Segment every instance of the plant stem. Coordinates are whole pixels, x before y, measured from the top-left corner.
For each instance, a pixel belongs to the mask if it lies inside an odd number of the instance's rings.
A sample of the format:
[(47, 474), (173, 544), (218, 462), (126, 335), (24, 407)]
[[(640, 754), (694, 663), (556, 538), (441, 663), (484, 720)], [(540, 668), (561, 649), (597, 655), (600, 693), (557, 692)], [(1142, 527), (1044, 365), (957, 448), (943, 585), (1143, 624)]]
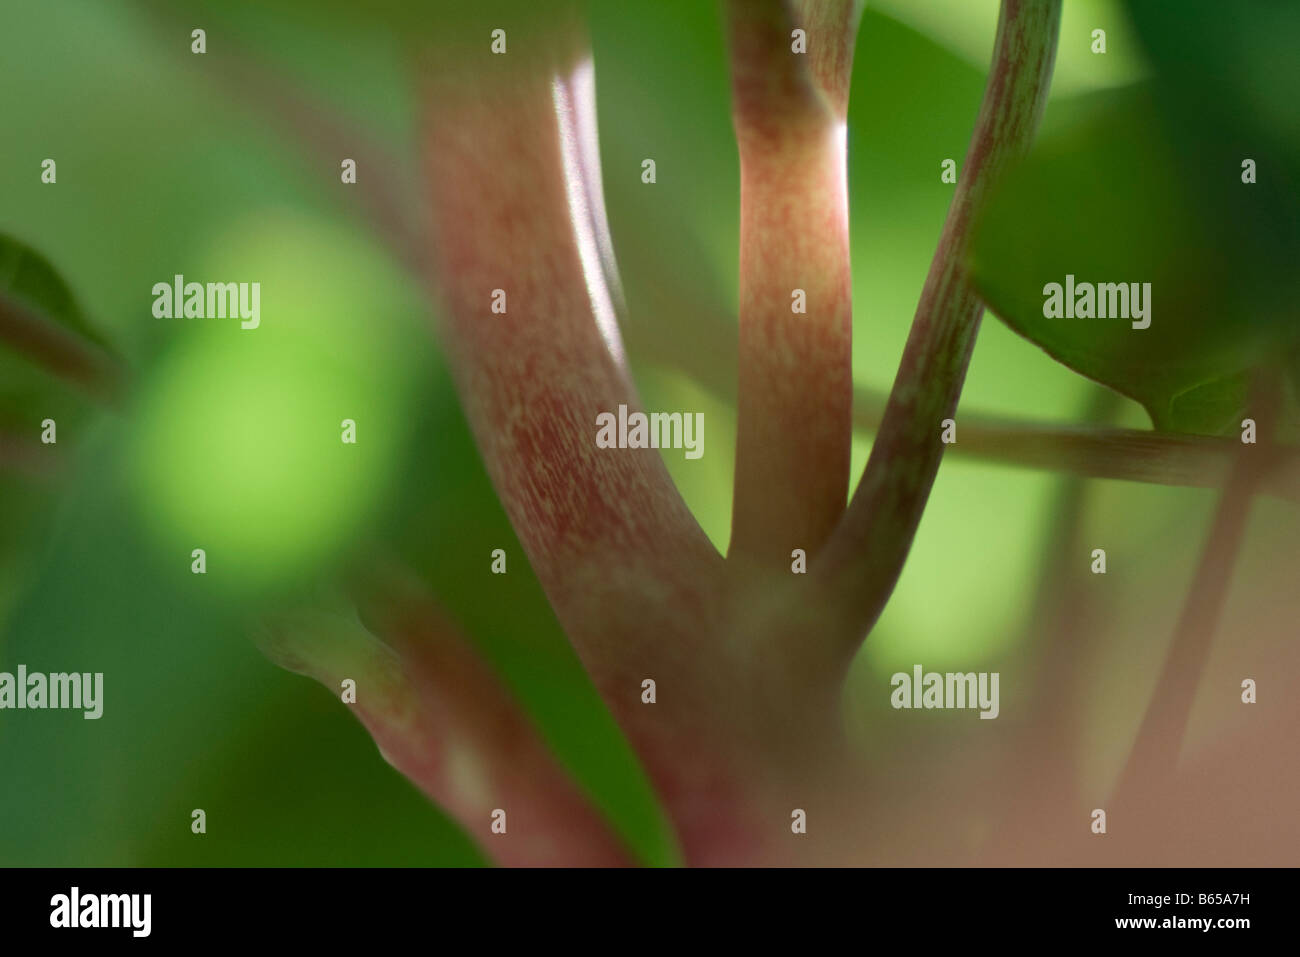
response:
[(961, 176), (923, 292), (886, 410), (861, 482), (843, 518), (813, 571), (828, 590), (828, 599), (845, 607), (844, 661), (878, 617), (892, 591), (911, 544), (942, 457), (941, 421), (954, 414), (984, 306), (968, 281), (963, 260), (971, 224), (992, 181), (1026, 151), (1046, 100), (1057, 43), (1061, 0), (1004, 0), (1000, 13), (993, 65)]
[[(503, 64), (470, 77), (431, 65), (426, 97), (424, 166), (434, 229), (434, 258), (443, 309), (442, 333), (461, 398), (489, 473), (543, 587), (600, 688), (617, 662), (633, 661), (677, 631), (700, 628), (696, 615), (708, 597), (710, 571), (721, 575), (721, 560), (678, 494), (657, 449), (597, 447), (597, 415), (641, 408), (627, 371), (593, 219), (590, 155), (594, 83), (586, 50), (566, 36), (555, 42), (556, 57)], [(496, 312), (492, 300), (497, 288), (506, 299)]]
[[(1270, 442), (1263, 435), (1258, 446), (1239, 445), (1231, 476), (1221, 495), (1210, 532), (1186, 598), (1158, 680), (1117, 788), (1115, 802), (1126, 804), (1138, 800), (1146, 787), (1167, 784), (1175, 769), (1196, 692), (1231, 585), (1232, 573), (1241, 547), (1254, 494), (1261, 477), (1274, 467)], [(1260, 423), (1270, 424), (1280, 404), (1275, 382), (1256, 389)]]
[(1130, 797), (1142, 781), (1163, 779), (1173, 771), (1196, 690), (1227, 595), (1231, 572), (1242, 540), (1252, 497), (1252, 470), (1239, 465), (1219, 501), (1211, 531), (1182, 611), (1171, 646), (1118, 789), (1119, 801)]
[[(516, 699), (436, 605), (393, 568), (385, 567), (381, 586), (369, 581), (362, 588), (362, 616), (312, 610), (270, 617), (253, 636), (269, 659), (288, 670), (315, 678), (337, 696), (345, 678), (355, 682), (355, 702), (348, 702), (388, 762), (461, 823), (492, 860), (510, 866), (602, 866), (628, 864), (630, 858), (605, 821), (554, 756)], [(492, 815), (498, 808), (506, 812), (506, 833), (492, 832)]]
[[(860, 5), (844, 0), (800, 4), (797, 16), (784, 0), (732, 0), (726, 5), (733, 95), (733, 112), (741, 169), (739, 372), (736, 466), (730, 555), (769, 568), (785, 565), (794, 546), (815, 553), (840, 519), (848, 489), (852, 410), (851, 312), (845, 110)], [(807, 32), (807, 53), (792, 51), (792, 28), (798, 26)]]
[[(1040, 424), (977, 413), (958, 413), (959, 441), (948, 450), (950, 454), (1046, 471), (1063, 472), (1084, 477), (1114, 479), (1173, 486), (1220, 488), (1226, 484), (1240, 444), (1237, 439), (1128, 429)], [(1300, 503), (1300, 450), (1280, 445), (1268, 453), (1277, 466), (1261, 479), (1260, 491)], [(855, 426), (869, 429), (879, 421), (879, 407), (855, 415)]]
[[(594, 79), (584, 37), (530, 35), (526, 44), (515, 31), (509, 57), (433, 58), (425, 67), (423, 159), (434, 243), (431, 257), (439, 283), (441, 335), (465, 413), (488, 472), (529, 562), (586, 671), (640, 757), (678, 832), (687, 861), (737, 859), (753, 839), (748, 776), (758, 762), (745, 763), (735, 742), (748, 726), (745, 661), (724, 626), (730, 585), (722, 558), (703, 533), (672, 482), (659, 450), (645, 447), (604, 448), (597, 444), (598, 415), (639, 412), (641, 406), (626, 369), (594, 203), (593, 171)], [(641, 698), (644, 679), (655, 680), (662, 698), (651, 708)], [(505, 309), (492, 310), (494, 288), (505, 293)]]

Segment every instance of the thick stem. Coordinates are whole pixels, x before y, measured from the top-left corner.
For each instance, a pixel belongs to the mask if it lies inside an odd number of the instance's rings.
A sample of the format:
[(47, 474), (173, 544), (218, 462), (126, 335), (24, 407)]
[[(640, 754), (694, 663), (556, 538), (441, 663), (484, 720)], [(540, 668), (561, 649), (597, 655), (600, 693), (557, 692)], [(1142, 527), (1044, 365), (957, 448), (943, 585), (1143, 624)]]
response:
[[(732, 757), (738, 728), (748, 727), (751, 695), (737, 689), (744, 667), (727, 656), (719, 610), (725, 604), (722, 560), (688, 514), (654, 449), (595, 449), (595, 415), (623, 404), (638, 409), (613, 317), (623, 312), (600, 188), (590, 63), (582, 40), (556, 22), (570, 15), (556, 3), (509, 30), (509, 55), (491, 56), (479, 40), (500, 24), (492, 17), (439, 47), (419, 65), (425, 79), (423, 172), (431, 194), (434, 255), (423, 245), (422, 231), (404, 227), (394, 212), (407, 209), (404, 170), (380, 149), (366, 146), (367, 132), (321, 103), (293, 96), (259, 97), (249, 84), (231, 81), (229, 87), (294, 135), (314, 158), (320, 150), (366, 157), (369, 224), (416, 280), (437, 280), (443, 336), (460, 392), (490, 475), (561, 622), (605, 700), (631, 740), (677, 828), (688, 861), (716, 863), (754, 859), (754, 819), (744, 771)], [(653, 708), (641, 703), (641, 681), (656, 679), (661, 697)], [(490, 311), (491, 292), (498, 287), (508, 294), (505, 314)], [(646, 329), (675, 318), (655, 314)]]
[(964, 258), (970, 225), (992, 181), (1027, 149), (1047, 96), (1057, 42), (1061, 0), (1003, 0), (992, 69), (958, 187), (923, 292), (885, 414), (861, 483), (814, 572), (832, 604), (845, 609), (840, 657), (843, 662), (874, 623), (892, 591), (911, 544), (942, 457), (941, 422), (954, 414), (983, 307), (965, 273)]
[[(476, 64), (453, 57), (426, 64), (424, 170), (431, 200), (444, 341), (466, 414), (489, 475), (561, 624), (593, 681), (640, 757), (692, 861), (739, 859), (751, 834), (745, 806), (747, 774), (733, 746), (747, 723), (744, 662), (726, 639), (727, 584), (724, 563), (683, 503), (656, 448), (598, 446), (598, 415), (638, 412), (639, 402), (626, 371), (600, 220), (595, 183), (593, 73), (582, 37), (512, 34), (509, 58), (480, 53)], [(642, 681), (656, 681), (659, 700), (652, 707), (642, 702)]]
[[(727, 8), (735, 123), (741, 170), (739, 380), (735, 491), (730, 555), (772, 569), (788, 562), (791, 549), (818, 550), (842, 514), (847, 494), (852, 409), (851, 312), (845, 110), (860, 5), (846, 0), (801, 3), (792, 11), (783, 0), (730, 0)], [(793, 51), (792, 29), (806, 30), (807, 52)]]
[(698, 616), (708, 597), (710, 571), (720, 574), (721, 562), (674, 488), (657, 449), (598, 447), (598, 415), (638, 410), (639, 403), (624, 366), (623, 350), (593, 224), (592, 191), (583, 173), (596, 168), (580, 116), (593, 108), (591, 64), (583, 52), (560, 51), (555, 62), (520, 62), (468, 81), (448, 71), (432, 75), (426, 97), (425, 173), (432, 199), (445, 340), (466, 412), (490, 475), (547, 594), (598, 685), (618, 679), (642, 657)]

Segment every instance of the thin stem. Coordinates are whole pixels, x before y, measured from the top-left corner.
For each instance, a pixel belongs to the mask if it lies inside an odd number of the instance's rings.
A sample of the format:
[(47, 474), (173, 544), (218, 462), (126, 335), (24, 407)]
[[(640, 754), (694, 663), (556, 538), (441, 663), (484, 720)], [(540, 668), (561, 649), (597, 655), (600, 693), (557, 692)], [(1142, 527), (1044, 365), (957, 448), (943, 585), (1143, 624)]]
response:
[(961, 178), (923, 292), (885, 414), (860, 485), (814, 572), (828, 591), (829, 600), (848, 609), (842, 652), (845, 659), (878, 617), (894, 586), (912, 542), (942, 457), (941, 422), (954, 414), (984, 306), (967, 278), (963, 261), (971, 223), (992, 181), (1027, 149), (1047, 97), (1057, 42), (1061, 0), (1003, 0), (992, 68)]
[[(1137, 801), (1145, 787), (1166, 784), (1174, 772), (1199, 682), (1226, 602), (1258, 481), (1271, 469), (1270, 441), (1263, 437), (1258, 446), (1239, 445), (1231, 476), (1220, 498), (1210, 532), (1186, 598), (1158, 681), (1116, 790), (1116, 803)], [(1258, 420), (1270, 424), (1279, 403), (1275, 390), (1258, 399), (1263, 410)]]
[(1140, 729), (1118, 792), (1124, 798), (1143, 780), (1160, 780), (1172, 772), (1183, 737), (1191, 706), (1228, 591), (1233, 566), (1242, 539), (1252, 497), (1252, 471), (1243, 465), (1234, 471), (1233, 478), (1221, 496), (1211, 531), (1182, 611), (1164, 667)]
[[(842, 514), (848, 490), (852, 403), (851, 312), (845, 110), (860, 5), (846, 0), (801, 3), (794, 10), (782, 0), (730, 0), (727, 7), (734, 119), (741, 169), (739, 380), (734, 506), (730, 554), (769, 568), (787, 564), (792, 547), (816, 552)], [(794, 27), (806, 30), (807, 52), (792, 50)]]
[[(947, 449), (950, 454), (1004, 464), (1087, 477), (1113, 479), (1174, 486), (1221, 488), (1226, 484), (1241, 443), (1237, 439), (1130, 429), (1041, 424), (978, 413), (958, 413), (958, 442)], [(1261, 480), (1260, 491), (1300, 503), (1300, 450), (1287, 446), (1276, 446), (1267, 455), (1275, 466)], [(880, 421), (880, 402), (871, 407), (872, 396), (859, 389), (859, 410), (854, 426), (870, 430)]]

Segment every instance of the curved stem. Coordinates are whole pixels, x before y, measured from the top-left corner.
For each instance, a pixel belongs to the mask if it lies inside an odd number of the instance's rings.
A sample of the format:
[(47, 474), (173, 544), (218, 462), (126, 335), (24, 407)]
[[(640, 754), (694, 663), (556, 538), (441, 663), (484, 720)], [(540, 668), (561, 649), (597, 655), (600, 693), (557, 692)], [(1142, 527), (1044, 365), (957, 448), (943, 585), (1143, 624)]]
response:
[[(585, 36), (533, 35), (523, 44), (517, 31), (510, 39), (520, 58), (433, 58), (425, 67), (423, 159), (434, 243), (432, 259), (440, 287), (442, 335), (461, 401), (494, 486), (558, 619), (594, 684), (637, 753), (676, 826), (687, 860), (718, 859), (751, 838), (743, 826), (748, 768), (734, 752), (735, 698), (719, 688), (740, 681), (743, 670), (723, 624), (729, 597), (725, 564), (686, 507), (657, 448), (597, 444), (600, 417), (636, 414), (641, 408), (625, 364), (596, 207), (593, 76)], [(642, 681), (655, 680), (663, 698), (650, 708), (641, 699)], [(731, 809), (720, 827), (718, 807), (725, 801)]]
[[(518, 702), (434, 602), (392, 568), (386, 568), (382, 588), (369, 581), (359, 586), (360, 615), (310, 610), (269, 617), (253, 635), (265, 655), (283, 668), (312, 677), (338, 696), (344, 679), (352, 679), (355, 700), (348, 704), (374, 739), (384, 759), (458, 820), (492, 860), (511, 866), (600, 866), (630, 864), (630, 857), (605, 820), (552, 753)], [(493, 813), (505, 810), (505, 833), (492, 831)]]
[(844, 517), (814, 570), (831, 603), (844, 609), (844, 658), (871, 628), (892, 591), (912, 541), (942, 457), (941, 422), (954, 414), (984, 306), (967, 278), (964, 261), (970, 226), (992, 181), (1027, 149), (1047, 97), (1057, 41), (1062, 0), (1003, 0), (992, 68), (963, 171), (923, 292), (885, 414), (862, 479)]
[[(626, 680), (625, 670), (659, 654), (672, 635), (696, 644), (713, 574), (720, 577), (722, 562), (675, 489), (659, 451), (649, 447), (603, 448), (597, 444), (599, 415), (638, 412), (640, 404), (626, 369), (595, 218), (591, 130), (594, 124), (594, 81), (583, 37), (567, 35), (531, 38), (531, 57), (467, 75), (431, 63), (425, 92), (424, 169), (431, 200), (435, 268), (443, 303), (442, 332), (465, 411), (490, 475), (541, 583), (598, 687)], [(544, 42), (554, 48), (553, 60), (541, 54)]]

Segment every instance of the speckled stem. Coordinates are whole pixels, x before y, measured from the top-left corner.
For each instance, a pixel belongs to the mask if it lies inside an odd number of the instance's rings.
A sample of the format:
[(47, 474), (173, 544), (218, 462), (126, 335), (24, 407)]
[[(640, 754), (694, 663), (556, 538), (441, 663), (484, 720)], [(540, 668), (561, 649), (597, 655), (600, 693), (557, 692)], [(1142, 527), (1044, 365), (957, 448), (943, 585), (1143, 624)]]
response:
[(844, 517), (812, 572), (840, 617), (840, 661), (846, 660), (876, 621), (895, 584), (909, 550), (942, 457), (941, 421), (954, 413), (984, 307), (965, 274), (963, 260), (971, 222), (988, 189), (1005, 168), (1027, 150), (1046, 101), (1057, 43), (1062, 0), (1004, 0), (1000, 14), (993, 63), (971, 142), (883, 418), (863, 476)]
[[(725, 7), (729, 38), (733, 107), (741, 170), (739, 371), (736, 469), (730, 557), (746, 568), (755, 565), (770, 570), (788, 565), (794, 547), (815, 554), (840, 519), (847, 497), (852, 413), (851, 286), (846, 157), (846, 116), (849, 80), (861, 5), (850, 0), (729, 0)], [(806, 51), (795, 50), (794, 29), (806, 32)]]

